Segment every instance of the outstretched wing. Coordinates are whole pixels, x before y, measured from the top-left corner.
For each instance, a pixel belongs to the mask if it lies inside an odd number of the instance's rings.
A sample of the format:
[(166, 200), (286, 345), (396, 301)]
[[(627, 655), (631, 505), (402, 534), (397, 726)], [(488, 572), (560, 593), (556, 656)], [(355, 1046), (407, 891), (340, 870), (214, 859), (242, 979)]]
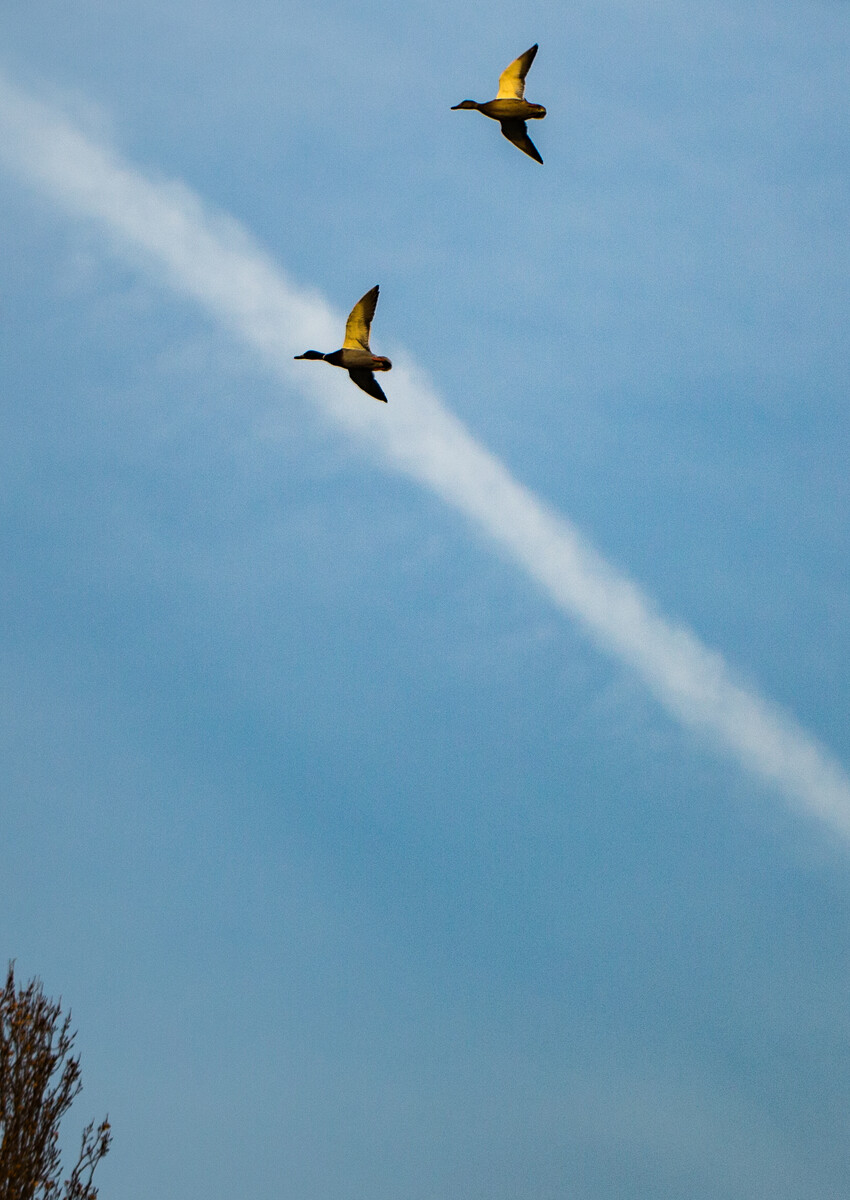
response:
[(382, 389), (371, 371), (364, 369), (349, 369), (349, 376), (356, 385), (370, 395), (377, 399), (386, 403), (387, 399)]
[(499, 88), (496, 99), (516, 99), (520, 100), (524, 98), (525, 80), (528, 71), (538, 50), (538, 45), (536, 44), (512, 62), (501, 74), (499, 80)]
[(526, 154), (538, 162), (543, 163), (542, 158), (528, 135), (526, 122), (519, 120), (504, 120), (500, 122), (502, 133), (506, 138)]
[(351, 311), (346, 324), (343, 349), (361, 349), (369, 351), (370, 326), (375, 312), (380, 288), (376, 285), (361, 298)]

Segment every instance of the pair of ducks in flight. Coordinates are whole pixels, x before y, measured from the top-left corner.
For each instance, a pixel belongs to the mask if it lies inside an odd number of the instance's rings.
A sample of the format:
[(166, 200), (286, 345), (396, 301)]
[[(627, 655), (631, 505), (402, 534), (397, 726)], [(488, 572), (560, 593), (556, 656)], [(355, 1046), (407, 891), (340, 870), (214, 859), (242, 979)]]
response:
[[(527, 133), (526, 120), (545, 118), (546, 110), (543, 106), (529, 103), (524, 99), (525, 77), (539, 48), (537, 43), (510, 64), (500, 75), (498, 93), (494, 99), (483, 104), (466, 99), (452, 109), (474, 109), (499, 122), (504, 136), (526, 154), (540, 163), (543, 161)], [(356, 303), (347, 320), (343, 348), (327, 354), (311, 350), (294, 358), (320, 360), (347, 370), (353, 382), (368, 394), (385, 403), (387, 399), (380, 385), (374, 376), (374, 372), (389, 371), (392, 365), (388, 358), (372, 354), (369, 344), (370, 330), (380, 290), (377, 284)]]

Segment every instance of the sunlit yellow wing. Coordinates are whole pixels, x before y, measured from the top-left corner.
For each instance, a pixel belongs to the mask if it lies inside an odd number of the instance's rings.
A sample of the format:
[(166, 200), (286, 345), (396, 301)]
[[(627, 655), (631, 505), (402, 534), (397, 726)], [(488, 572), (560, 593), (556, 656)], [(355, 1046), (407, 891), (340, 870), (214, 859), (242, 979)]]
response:
[(513, 61), (501, 74), (499, 80), (499, 88), (496, 99), (515, 99), (520, 100), (524, 98), (525, 78), (537, 52), (539, 46), (535, 44), (523, 54)]
[(376, 285), (361, 298), (351, 311), (346, 324), (343, 349), (361, 349), (369, 351), (370, 326), (375, 312), (380, 288)]

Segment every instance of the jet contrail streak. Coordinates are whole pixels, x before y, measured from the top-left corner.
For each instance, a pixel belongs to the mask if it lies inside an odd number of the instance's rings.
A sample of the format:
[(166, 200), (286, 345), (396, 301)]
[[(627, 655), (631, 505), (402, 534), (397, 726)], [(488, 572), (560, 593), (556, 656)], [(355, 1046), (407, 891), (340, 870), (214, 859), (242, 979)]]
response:
[(288, 386), (310, 393), (323, 411), (362, 442), (387, 466), (419, 482), (462, 513), (540, 586), (561, 610), (578, 620), (596, 643), (634, 670), (671, 715), (706, 734), (744, 766), (775, 786), (791, 802), (850, 840), (850, 780), (839, 763), (788, 714), (736, 680), (721, 655), (704, 647), (692, 632), (660, 616), (648, 596), (605, 560), (571, 523), (518, 483), (445, 407), (412, 363), (397, 359), (390, 406), (365, 403), (341, 373), (295, 369), (291, 356), (311, 345), (337, 345), (344, 320), (320, 296), (295, 286), (235, 221), (209, 211), (195, 194), (180, 183), (151, 180), (69, 123), (63, 116), (0, 78), (0, 157), (11, 171), (80, 216), (100, 222), (124, 257), (128, 254), (178, 292), (199, 302), (213, 317), (257, 351), (260, 357)]

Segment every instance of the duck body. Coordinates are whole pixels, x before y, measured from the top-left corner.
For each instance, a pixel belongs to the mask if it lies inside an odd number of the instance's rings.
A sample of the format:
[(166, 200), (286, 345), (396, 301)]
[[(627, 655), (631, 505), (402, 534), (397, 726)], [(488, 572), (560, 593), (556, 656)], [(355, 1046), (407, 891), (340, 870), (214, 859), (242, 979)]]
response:
[(527, 102), (524, 98), (525, 78), (539, 47), (535, 44), (510, 64), (500, 75), (498, 95), (493, 100), (482, 103), (467, 99), (452, 107), (453, 110), (474, 109), (486, 116), (499, 122), (503, 136), (536, 161), (542, 164), (543, 160), (527, 133), (526, 122), (531, 119), (543, 119), (547, 114), (544, 106)]
[(322, 360), (330, 365), (346, 369), (354, 383), (368, 394), (385, 403), (387, 398), (374, 376), (374, 371), (389, 371), (392, 367), (391, 361), (383, 356), (374, 355), (369, 348), (370, 327), (377, 303), (379, 288), (377, 284), (359, 300), (350, 313), (347, 321), (343, 348), (327, 354), (312, 349), (294, 358), (298, 360)]
[(474, 109), (497, 121), (541, 119), (547, 115), (545, 107), (522, 100), (508, 98), (496, 99), (481, 103), (470, 100), (463, 101), (460, 105), (453, 106), (453, 110), (465, 108)]
[[(365, 351), (359, 348), (343, 348), (321, 356), (328, 364), (350, 370), (360, 370), (385, 371), (390, 370), (392, 365), (389, 359), (382, 356), (373, 355), (370, 351)], [(295, 356), (299, 358), (312, 357), (312, 353), (308, 351), (305, 355)]]

